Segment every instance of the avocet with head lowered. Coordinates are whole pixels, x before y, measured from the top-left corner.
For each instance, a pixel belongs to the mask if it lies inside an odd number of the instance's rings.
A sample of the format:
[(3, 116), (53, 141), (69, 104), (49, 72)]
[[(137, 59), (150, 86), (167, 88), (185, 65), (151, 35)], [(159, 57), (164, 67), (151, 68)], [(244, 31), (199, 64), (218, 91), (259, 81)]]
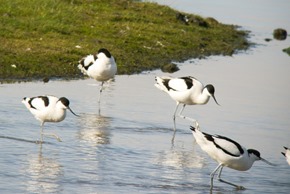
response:
[(114, 58), (108, 50), (104, 48), (101, 48), (96, 55), (89, 55), (80, 60), (79, 63), (78, 67), (81, 71), (84, 74), (96, 80), (101, 82), (100, 93), (99, 97), (98, 102), (100, 102), (101, 95), (103, 87), (104, 82), (108, 81), (114, 78), (115, 75), (117, 71), (117, 66)]
[(73, 112), (69, 106), (70, 103), (68, 99), (64, 97), (58, 98), (54, 96), (39, 96), (37, 97), (27, 97), (23, 98), (22, 102), (26, 107), (34, 116), (35, 118), (41, 122), (41, 142), (43, 142), (43, 135), (55, 137), (58, 141), (62, 141), (61, 140), (57, 135), (49, 133), (44, 133), (43, 130), (43, 126), (45, 122), (59, 122), (64, 120), (66, 116), (66, 109), (69, 109), (74, 115), (78, 116)]
[(186, 76), (188, 77), (171, 78), (173, 77), (156, 77), (155, 79), (156, 81), (155, 86), (159, 89), (167, 93), (172, 99), (176, 101), (177, 104), (174, 113), (173, 117), (174, 125), (174, 130), (176, 130), (176, 125), (175, 120), (177, 111), (180, 104), (184, 104), (181, 110), (178, 115), (179, 117), (195, 122), (197, 121), (193, 119), (182, 115), (182, 113), (186, 105), (201, 105), (206, 104), (209, 100), (211, 96), (219, 106), (214, 95), (215, 91), (215, 89), (213, 85), (209, 84), (205, 86), (198, 80), (195, 78), (191, 76)]
[(252, 166), (254, 162), (259, 160), (263, 161), (268, 164), (275, 166), (275, 165), (262, 158), (258, 150), (251, 149), (247, 149), (235, 141), (227, 137), (218, 135), (211, 135), (203, 132), (199, 130), (199, 125), (197, 125), (197, 128), (192, 127), (190, 128), (197, 143), (201, 148), (204, 151), (213, 159), (219, 163), (215, 170), (211, 174), (211, 184), (210, 188), (212, 191), (213, 185), (213, 178), (218, 171), (218, 180), (225, 183), (233, 186), (239, 189), (244, 189), (244, 187), (232, 183), (221, 179), (221, 175), (223, 167), (225, 166), (235, 170), (244, 171), (249, 170)]

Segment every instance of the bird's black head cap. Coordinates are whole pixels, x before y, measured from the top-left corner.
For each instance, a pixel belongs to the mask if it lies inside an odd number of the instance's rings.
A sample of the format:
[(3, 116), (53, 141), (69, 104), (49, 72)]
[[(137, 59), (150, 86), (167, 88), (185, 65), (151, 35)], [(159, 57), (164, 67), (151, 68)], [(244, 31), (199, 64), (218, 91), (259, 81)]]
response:
[(262, 158), (260, 156), (260, 152), (256, 150), (252, 149), (248, 149), (248, 153), (251, 154), (251, 153), (255, 155), (259, 158)]
[(215, 89), (213, 85), (211, 84), (209, 84), (205, 86), (209, 92), (210, 94), (214, 95), (215, 91)]
[(250, 154), (254, 154), (258, 159), (259, 160), (260, 160), (268, 164), (269, 165), (274, 166), (278, 166), (276, 164), (272, 163), (261, 157), (260, 152), (256, 150), (252, 149), (248, 149), (248, 153)]
[(216, 99), (214, 93), (215, 93), (215, 89), (213, 85), (211, 84), (206, 85), (205, 87), (213, 98), (217, 105), (219, 105), (219, 104)]
[(69, 103), (70, 103), (68, 99), (64, 97), (62, 97), (58, 100), (62, 102), (62, 104), (66, 106), (67, 107), (69, 107)]
[(110, 53), (107, 49), (103, 48), (99, 49), (98, 53), (103, 53), (109, 58), (111, 58), (111, 54)]

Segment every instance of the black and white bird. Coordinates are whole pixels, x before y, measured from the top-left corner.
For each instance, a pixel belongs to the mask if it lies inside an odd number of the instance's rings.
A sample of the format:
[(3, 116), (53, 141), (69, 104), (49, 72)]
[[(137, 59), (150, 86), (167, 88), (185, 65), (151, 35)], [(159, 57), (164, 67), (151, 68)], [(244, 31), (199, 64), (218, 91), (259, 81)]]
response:
[(100, 93), (99, 97), (98, 102), (100, 102), (101, 95), (103, 87), (104, 82), (108, 81), (114, 78), (115, 75), (117, 71), (117, 65), (114, 58), (108, 50), (104, 48), (101, 48), (96, 55), (89, 55), (83, 58), (79, 61), (78, 67), (81, 71), (84, 74), (89, 76), (89, 77), (101, 82)]
[(226, 167), (240, 171), (245, 171), (250, 169), (255, 161), (261, 160), (270, 165), (276, 166), (275, 165), (262, 158), (258, 150), (251, 149), (247, 149), (235, 141), (227, 137), (219, 135), (211, 135), (200, 131), (199, 127), (195, 128), (191, 126), (192, 133), (197, 143), (201, 148), (204, 151), (213, 159), (219, 163), (215, 170), (210, 174), (211, 180), (211, 184), (210, 189), (214, 188), (213, 187), (213, 178), (218, 171), (218, 175), (217, 177), (219, 181), (233, 186), (239, 189), (244, 189), (244, 187), (232, 183), (221, 179), (221, 175), (223, 167), (227, 166)]
[(66, 111), (67, 109), (71, 111), (75, 116), (79, 116), (73, 112), (69, 106), (70, 103), (68, 99), (64, 97), (58, 98), (54, 96), (40, 96), (36, 97), (24, 97), (22, 101), (22, 102), (26, 107), (34, 116), (35, 118), (41, 122), (41, 142), (43, 142), (43, 135), (55, 137), (58, 141), (62, 141), (61, 140), (57, 135), (49, 133), (44, 133), (43, 130), (43, 126), (45, 122), (60, 122), (64, 120), (66, 116)]
[(181, 110), (178, 115), (179, 117), (195, 122), (197, 125), (197, 121), (194, 119), (181, 115), (186, 105), (201, 105), (206, 104), (209, 100), (211, 96), (219, 106), (214, 95), (215, 91), (215, 89), (213, 85), (209, 84), (205, 86), (198, 80), (195, 78), (191, 76), (186, 76), (188, 77), (171, 78), (173, 77), (155, 77), (156, 82), (155, 86), (162, 91), (166, 92), (172, 99), (176, 101), (177, 104), (174, 113), (173, 117), (174, 125), (174, 130), (176, 130), (176, 125), (175, 120), (177, 111), (180, 104), (184, 104)]
[(290, 166), (290, 149), (289, 148), (284, 146), (285, 152), (281, 152), (286, 158), (286, 160)]

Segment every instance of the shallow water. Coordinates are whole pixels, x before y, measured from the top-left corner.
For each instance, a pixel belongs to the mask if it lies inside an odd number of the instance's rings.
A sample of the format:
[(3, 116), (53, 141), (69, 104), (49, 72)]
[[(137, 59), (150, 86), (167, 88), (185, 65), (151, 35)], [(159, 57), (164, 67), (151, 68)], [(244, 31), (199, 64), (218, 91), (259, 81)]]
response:
[[(106, 85), (101, 101), (101, 113), (98, 115), (98, 84), (92, 79), (69, 81), (51, 81), (46, 84), (38, 82), (0, 85), (0, 181), (0, 193), (149, 193), (209, 193), (209, 174), (217, 166), (216, 162), (209, 158), (196, 144), (189, 129), (190, 122), (177, 118), (177, 131), (174, 144), (170, 143), (173, 134), (172, 114), (176, 104), (164, 93), (154, 87), (154, 76), (164, 74), (158, 71), (129, 76), (116, 76), (115, 82)], [(207, 16), (215, 17), (223, 22), (239, 24), (252, 31), (252, 41), (260, 44), (246, 52), (229, 57), (217, 56), (202, 60), (190, 60), (180, 64), (181, 69), (172, 76), (192, 75), (206, 83), (213, 83), (216, 89), (216, 97), (221, 106), (217, 106), (212, 100), (205, 106), (187, 106), (183, 114), (198, 119), (203, 131), (224, 135), (236, 140), (246, 147), (258, 149), (263, 157), (279, 166), (273, 167), (258, 161), (249, 171), (240, 172), (225, 168), (222, 175), (226, 179), (244, 186), (247, 190), (239, 191), (224, 183), (214, 182), (215, 187), (212, 193), (290, 193), (290, 169), (281, 153), (284, 145), (290, 147), (290, 102), (289, 80), (290, 64), (290, 57), (280, 50), (290, 46), (289, 38), (285, 41), (264, 42), (264, 38), (272, 38), (272, 29), (277, 28), (268, 15), (264, 15), (256, 1), (252, 4), (253, 16), (238, 14), (237, 18), (221, 14), (220, 9), (235, 9), (235, 6), (224, 0), (222, 5), (216, 6), (215, 10), (208, 11), (212, 1), (202, 1), (203, 6), (186, 1), (170, 4), (181, 10), (197, 13), (196, 9), (205, 10)], [(81, 117), (75, 117), (68, 111), (66, 119), (60, 123), (45, 123), (45, 130), (57, 133), (64, 142), (58, 142), (54, 139), (46, 138), (43, 146), (34, 142), (40, 138), (40, 125), (21, 103), (22, 97), (52, 94), (59, 97), (64, 96), (70, 99), (70, 107)], [(286, 2), (276, 17), (277, 22), (288, 11)], [(271, 8), (276, 9), (271, 3), (276, 1), (266, 1), (262, 10)], [(264, 28), (254, 24), (258, 20), (266, 21)], [(280, 27), (290, 31), (289, 23), (281, 23)]]

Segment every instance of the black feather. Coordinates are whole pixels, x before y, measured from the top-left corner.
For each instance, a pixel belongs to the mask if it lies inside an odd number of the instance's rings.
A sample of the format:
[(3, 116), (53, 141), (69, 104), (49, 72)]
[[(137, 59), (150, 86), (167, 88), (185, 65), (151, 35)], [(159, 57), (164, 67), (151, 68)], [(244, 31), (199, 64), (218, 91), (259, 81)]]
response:
[(44, 105), (47, 107), (49, 104), (49, 98), (46, 96), (39, 96), (39, 98), (40, 98), (44, 101)]
[(33, 108), (36, 109), (32, 104), (33, 99), (35, 99), (35, 97), (31, 98), (30, 99), (28, 102), (28, 103), (32, 109)]
[(187, 86), (187, 89), (190, 89), (193, 85), (192, 78), (190, 77), (182, 77), (179, 79), (183, 79), (185, 82)]
[(217, 135), (215, 137), (220, 138), (218, 139), (223, 139), (232, 143), (235, 144), (235, 145), (238, 149), (240, 153), (240, 155), (236, 155), (231, 153), (225, 149), (223, 148), (215, 142), (214, 135), (213, 137), (212, 135), (204, 133), (203, 133), (205, 136), (207, 140), (212, 141), (217, 148), (220, 149), (227, 154), (232, 156), (234, 157), (238, 157), (244, 153), (244, 151), (240, 144), (239, 144), (233, 140), (223, 136)]
[(280, 153), (286, 157), (286, 154), (282, 152)]
[(68, 99), (64, 97), (62, 97), (57, 101), (61, 101), (63, 105), (66, 105), (64, 106), (68, 107), (70, 103)]
[(213, 85), (210, 84), (205, 86), (210, 94), (214, 95), (215, 91), (215, 89)]
[(259, 158), (260, 158), (260, 152), (256, 150), (252, 149), (249, 149), (247, 150), (250, 155), (251, 153), (255, 155)]
[(190, 125), (190, 129), (195, 132), (195, 127), (191, 126)]
[(103, 48), (99, 49), (98, 53), (103, 53), (109, 58), (111, 58), (111, 54), (110, 53), (107, 49)]
[(32, 97), (28, 102), (31, 108), (32, 108), (36, 109), (37, 108), (32, 105), (32, 101), (36, 98), (41, 98), (44, 103), (45, 106), (47, 107), (49, 104), (49, 98), (46, 96), (40, 96), (36, 97)]
[(171, 90), (177, 91), (176, 90), (170, 87), (169, 84), (170, 79), (163, 79), (163, 83), (165, 87), (166, 87), (168, 91)]

